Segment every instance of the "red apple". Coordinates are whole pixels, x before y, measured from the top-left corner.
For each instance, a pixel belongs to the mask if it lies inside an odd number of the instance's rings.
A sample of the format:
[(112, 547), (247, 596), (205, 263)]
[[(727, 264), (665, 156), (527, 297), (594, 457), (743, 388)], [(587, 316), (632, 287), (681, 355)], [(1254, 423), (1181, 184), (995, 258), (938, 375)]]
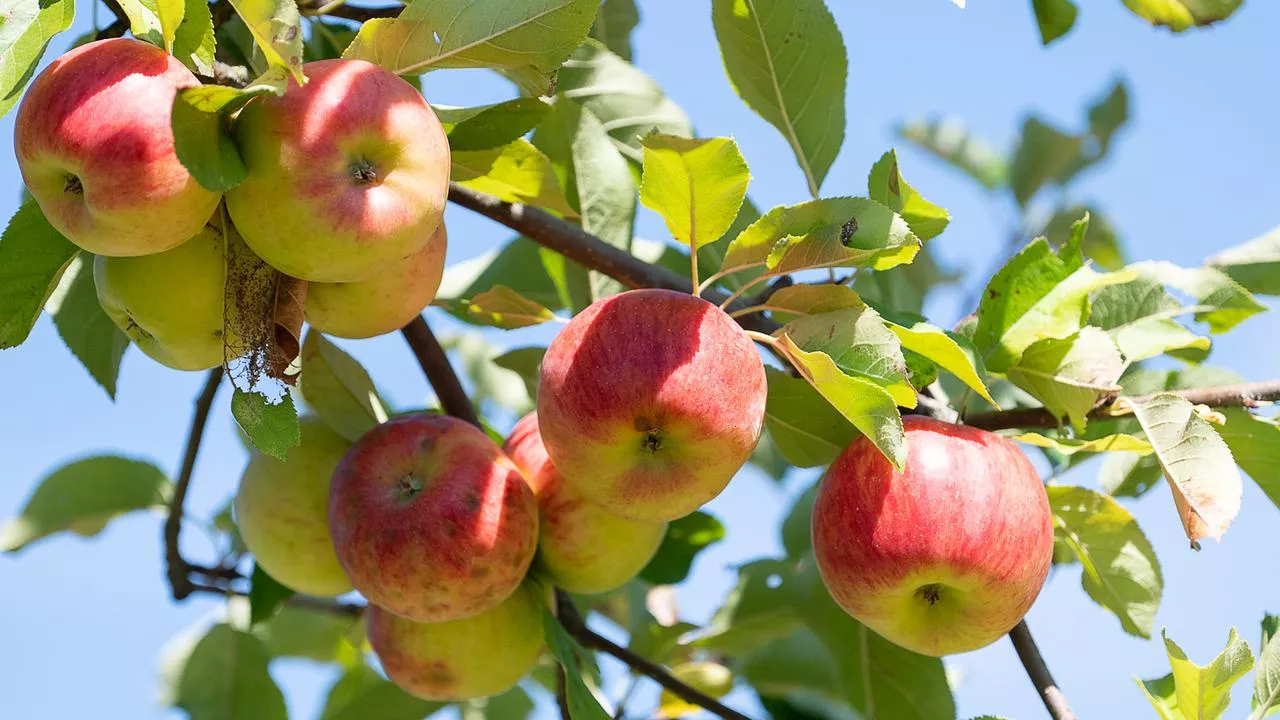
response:
[(450, 153), (443, 127), (421, 94), (396, 74), (363, 60), (333, 59), (303, 64), (306, 85), (291, 84), (283, 96), (263, 96), (247, 105), (235, 123), (235, 136), (249, 176), (226, 196), (228, 210), (246, 242), (266, 263), (291, 276), (317, 282), (349, 282), (367, 279), (422, 250), (441, 223), (450, 173)]
[(538, 529), (536, 498), (514, 465), (485, 433), (470, 424), (450, 417), (423, 413), (397, 417), (368, 431), (347, 451), (334, 472), (328, 508), (331, 537), (340, 562), (355, 588), (373, 603), (402, 617), (420, 622), (439, 622), (477, 615), (502, 603), (523, 580), (535, 553)]
[(14, 141), (18, 164), (26, 186), (52, 225), (76, 245), (93, 254), (112, 256), (136, 256), (157, 253), (175, 247), (200, 232), (213, 213), (221, 196), (200, 186), (176, 157), (170, 112), (178, 89), (199, 85), (199, 80), (176, 59), (158, 47), (133, 39), (108, 39), (81, 45), (55, 60), (32, 83), (16, 115)]
[(555, 466), (582, 495), (620, 517), (657, 522), (683, 517), (718, 495), (753, 452), (762, 430), (767, 385), (761, 359), (743, 331), (717, 306), (686, 293), (664, 290), (631, 290), (595, 302), (572, 319), (552, 342), (541, 364), (537, 402), (542, 439)]
[(812, 538), (817, 568), (833, 599), (856, 619), (895, 644), (923, 654), (937, 656), (974, 650), (992, 643), (1013, 628), (1029, 610), (1046, 580), (1053, 552), (1053, 522), (1045, 488), (1030, 461), (1010, 440), (983, 430), (915, 416), (903, 417), (908, 444), (907, 466), (899, 473), (865, 436), (857, 438), (835, 460), (821, 482), (812, 517)]
[(515, 425), (503, 449), (522, 471), (537, 497), (540, 511), (537, 563), (557, 586), (569, 592), (595, 594), (616, 589), (638, 574), (655, 554), (666, 532), (667, 523), (629, 520), (612, 514), (585, 499), (575, 487), (564, 484), (563, 479), (550, 460), (540, 437), (536, 413), (529, 413)]

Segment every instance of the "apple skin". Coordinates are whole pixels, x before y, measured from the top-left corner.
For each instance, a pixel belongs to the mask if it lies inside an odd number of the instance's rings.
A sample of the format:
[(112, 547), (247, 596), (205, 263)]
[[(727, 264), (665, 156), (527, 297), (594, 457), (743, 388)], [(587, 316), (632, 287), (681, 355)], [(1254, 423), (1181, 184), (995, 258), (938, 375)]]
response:
[(496, 695), (512, 687), (535, 667), (544, 648), (542, 613), (550, 604), (550, 589), (535, 582), (525, 582), (499, 605), (475, 616), (437, 623), (419, 623), (402, 618), (375, 605), (369, 605), (366, 617), (368, 639), (384, 670), (393, 683), (412, 695), (426, 700), (453, 701)]
[(330, 485), (334, 469), (351, 444), (315, 415), (305, 415), (299, 418), (301, 443), (288, 451), (284, 462), (260, 452), (253, 452), (241, 478), (234, 501), (235, 518), (242, 538), (258, 564), (280, 583), (297, 592), (317, 596), (336, 596), (350, 591), (352, 586), (337, 558), (330, 539), (327, 511)]
[(762, 431), (767, 388), (762, 362), (747, 336), (723, 311), (705, 300), (671, 290), (641, 289), (598, 300), (573, 318), (553, 340), (541, 363), (536, 407), (543, 441), (552, 461), (570, 486), (611, 513), (634, 520), (661, 522), (682, 518), (719, 494), (751, 455)]
[(53, 227), (82, 249), (99, 255), (136, 256), (160, 252), (179, 245), (200, 231), (213, 213), (222, 195), (201, 187), (176, 157), (170, 112), (178, 89), (199, 85), (197, 78), (166, 51), (138, 40), (118, 38), (92, 42), (72, 50), (55, 60), (33, 81), (20, 106), (15, 123), (14, 143), (18, 164), (26, 186)]
[(459, 419), (417, 412), (395, 418), (370, 430), (355, 442), (335, 469), (329, 502), (330, 532), (340, 561), (354, 585), (371, 603), (416, 622), (442, 622), (476, 615), (497, 606), (519, 586), (531, 564), (536, 549), (538, 522), (536, 499), (514, 464), (484, 432)]
[(292, 82), (283, 96), (260, 96), (244, 107), (233, 131), (249, 175), (226, 196), (228, 210), (247, 243), (266, 263), (291, 276), (315, 282), (348, 282), (369, 279), (393, 263), (410, 257), (424, 247), (442, 221), (450, 172), (450, 153), (443, 127), (423, 97), (402, 78), (369, 62), (351, 59), (330, 59), (303, 64), (308, 81), (302, 88)]
[(372, 279), (347, 283), (310, 283), (306, 300), (305, 319), (316, 329), (332, 336), (354, 339), (363, 339), (395, 331), (417, 316), (433, 301), (440, 286), (444, 269), (447, 241), (446, 227), (442, 223), (426, 246), (408, 259), (397, 262)]
[[(145, 354), (166, 367), (181, 370), (201, 370), (215, 367), (224, 363), (224, 291), (225, 279), (224, 238), (218, 229), (207, 225), (187, 242), (161, 253), (137, 257), (96, 257), (94, 261), (94, 281), (99, 302), (108, 316)], [(229, 345), (239, 347), (233, 336)]]
[(826, 471), (815, 500), (811, 530), (817, 569), (832, 598), (850, 615), (895, 644), (925, 655), (940, 656), (974, 650), (990, 644), (1012, 629), (1030, 609), (1046, 579), (1053, 553), (1053, 520), (1044, 485), (1029, 460), (1010, 440), (983, 430), (915, 416), (903, 416), (909, 449), (906, 467), (901, 473), (863, 436), (854, 440)]
[(556, 586), (570, 592), (589, 594), (603, 593), (620, 587), (643, 570), (660, 545), (667, 528), (667, 522), (635, 521), (619, 517), (584, 499), (576, 488), (565, 485), (561, 476), (549, 459), (539, 433), (536, 413), (529, 413), (517, 422), (504, 445), (504, 451), (521, 470), (537, 497), (540, 511), (538, 551), (535, 562)]

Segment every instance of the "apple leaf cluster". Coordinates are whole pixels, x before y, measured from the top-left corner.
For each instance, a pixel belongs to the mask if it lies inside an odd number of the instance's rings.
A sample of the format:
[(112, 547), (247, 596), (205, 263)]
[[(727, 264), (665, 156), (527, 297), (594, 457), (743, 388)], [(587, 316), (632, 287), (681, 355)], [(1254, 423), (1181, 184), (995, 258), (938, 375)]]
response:
[[(897, 134), (1021, 211), (1008, 249), (959, 322), (945, 326), (923, 313), (926, 295), (958, 278), (930, 252), (952, 218), (906, 179), (896, 148), (884, 151), (861, 182), (823, 191), (844, 141), (848, 52), (823, 0), (712, 0), (710, 13), (727, 83), (791, 147), (809, 200), (763, 209), (750, 199), (752, 172), (734, 137), (700, 137), (686, 113), (635, 63), (630, 35), (641, 19), (633, 0), (417, 1), (389, 10), (276, 0), (122, 0), (114, 32), (36, 73), (47, 45), (73, 21), (72, 0), (15, 1), (0, 32), (1, 113), (20, 106), (15, 144), (30, 192), (0, 237), (0, 349), (22, 345), (44, 311), (81, 365), (113, 399), (121, 362), (133, 344), (164, 366), (231, 376), (230, 408), (251, 458), (234, 500), (210, 522), (220, 547), (214, 563), (187, 567), (199, 590), (230, 597), (222, 615), (175, 638), (163, 654), (163, 700), (194, 718), (287, 718), (284, 696), (268, 670), (277, 658), (306, 658), (340, 668), (321, 718), (422, 718), (449, 707), (467, 717), (528, 717), (538, 696), (560, 694), (571, 718), (604, 718), (630, 698), (607, 698), (595, 652), (563, 615), (567, 606), (627, 635), (625, 652), (662, 667), (691, 695), (715, 700), (745, 689), (769, 716), (948, 720), (958, 713), (941, 655), (990, 643), (1023, 617), (1052, 564), (1080, 566), (1082, 590), (1130, 636), (1152, 639), (1165, 585), (1157, 552), (1126, 505), (1130, 499), (1167, 487), (1190, 547), (1222, 538), (1241, 509), (1244, 471), (1279, 506), (1280, 426), (1249, 388), (1201, 404), (1193, 393), (1244, 382), (1208, 364), (1216, 338), (1268, 308), (1258, 297), (1280, 295), (1280, 230), (1218, 252), (1198, 267), (1128, 259), (1120, 233), (1097, 202), (1076, 202), (1062, 191), (1114, 152), (1129, 117), (1129, 87), (1118, 80), (1087, 108), (1079, 131), (1029, 114), (1007, 154), (976, 138), (955, 118), (912, 119)], [(74, 90), (72, 67), (108, 47), (120, 63), (147, 56), (168, 68), (121, 126), (172, 139), (169, 170), (190, 176), (112, 221), (145, 228), (123, 246), (119, 230), (84, 222), (66, 202), (96, 202), (91, 176), (72, 167), (41, 168), (51, 95)], [(894, 494), (890, 478), (961, 493), (1028, 537), (991, 555), (1019, 563), (1027, 581), (999, 588), (1025, 601), (987, 631), (953, 593), (965, 580), (881, 567), (838, 546), (859, 527), (869, 549), (894, 529), (832, 488), (876, 476)], [(93, 537), (121, 514), (156, 509), (181, 522), (190, 466), (174, 478), (150, 461), (107, 454), (76, 458), (39, 479), (24, 507), (0, 529), (0, 550), (13, 553), (61, 531)], [(746, 463), (776, 479), (823, 467), (778, 528), (784, 553), (735, 567), (736, 585), (705, 625), (683, 620), (670, 594), (732, 530), (703, 509)], [(439, 343), (465, 378), (480, 430), (435, 408), (393, 408), (366, 369), (330, 338), (363, 339), (415, 323), (426, 308), (473, 327)], [(1223, 717), (1235, 681), (1254, 671), (1253, 719), (1280, 707), (1280, 644), (1270, 615), (1256, 656), (1233, 628), (1225, 651), (1203, 668), (1165, 636), (1171, 674), (1137, 683), (1161, 719)], [(999, 481), (1028, 490), (1021, 504), (944, 483), (924, 466), (973, 461), (924, 437), (920, 415), (968, 423)], [(447, 193), (471, 193), (519, 236), (478, 257), (446, 267), (442, 210)], [(511, 81), (516, 98), (475, 108), (427, 104), (418, 75), (461, 68), (488, 69)], [(324, 214), (353, 201), (342, 192), (284, 209), (332, 165), (350, 186), (387, 185), (394, 219), (353, 228)], [(315, 140), (311, 122), (342, 127), (392, 107), (414, 116), (385, 140), (426, 169), (398, 186), (381, 146), (362, 137)], [(1241, 2), (1125, 2), (1134, 14), (1177, 32), (1226, 19)], [(906, 582), (919, 618), (885, 617), (862, 581)], [(1072, 0), (1032, 0), (1045, 45), (1066, 34), (1078, 17)], [(551, 345), (499, 346), (497, 330), (554, 327)], [(707, 707), (665, 689), (655, 711), (676, 718)], [(641, 205), (662, 218), (671, 240), (635, 236)], [(1056, 481), (1097, 457), (1098, 489)], [(566, 253), (546, 236), (571, 233), (591, 249)], [(1048, 462), (1056, 478), (1043, 484), (1020, 453)], [(355, 588), (375, 605), (332, 601)]]

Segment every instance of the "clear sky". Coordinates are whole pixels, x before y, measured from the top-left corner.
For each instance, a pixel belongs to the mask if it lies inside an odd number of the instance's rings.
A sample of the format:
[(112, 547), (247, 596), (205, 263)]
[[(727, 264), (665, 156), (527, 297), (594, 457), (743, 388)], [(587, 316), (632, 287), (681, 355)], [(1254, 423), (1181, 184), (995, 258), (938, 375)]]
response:
[[(963, 12), (944, 0), (828, 1), (849, 47), (848, 132), (823, 194), (864, 194), (867, 170), (880, 154), (897, 143), (904, 174), (925, 196), (951, 210), (952, 225), (932, 244), (946, 263), (983, 272), (1000, 250), (1015, 215), (1010, 203), (989, 198), (968, 181), (893, 138), (892, 125), (903, 117), (955, 114), (999, 148), (1008, 146), (1026, 112), (1034, 109), (1068, 130), (1084, 126), (1084, 107), (1118, 75), (1129, 79), (1133, 121), (1115, 144), (1111, 160), (1082, 179), (1074, 193), (1104, 207), (1135, 259), (1160, 258), (1188, 265), (1280, 225), (1280, 143), (1274, 141), (1280, 94), (1264, 59), (1273, 59), (1280, 4), (1252, 1), (1233, 19), (1213, 29), (1176, 36), (1149, 28), (1126, 12), (1119, 1), (1085, 3), (1075, 31), (1050, 49), (1042, 49), (1026, 2), (974, 2)], [(118, 520), (93, 541), (62, 535), (0, 560), (0, 716), (25, 719), (178, 717), (155, 703), (157, 654), (168, 638), (217, 608), (220, 602), (202, 597), (174, 605), (162, 575), (159, 516), (141, 514)], [(108, 451), (145, 458), (176, 472), (194, 398), (204, 375), (166, 370), (133, 349), (126, 356), (114, 405), (74, 360), (45, 317), (23, 347), (0, 353), (0, 517), (16, 513), (37, 478), (74, 456)], [(1279, 510), (1247, 479), (1243, 510), (1221, 544), (1207, 542), (1200, 554), (1188, 550), (1167, 489), (1159, 488), (1129, 505), (1157, 549), (1165, 576), (1165, 597), (1156, 621), (1200, 663), (1218, 653), (1234, 625), (1256, 649), (1261, 613), (1280, 610), (1280, 580), (1264, 567), (1275, 546)], [(648, 0), (635, 42), (637, 60), (692, 117), (700, 135), (734, 135), (753, 171), (750, 194), (762, 208), (806, 199), (805, 184), (783, 139), (736, 98), (722, 70), (707, 3)], [(1133, 679), (1168, 673), (1162, 643), (1125, 636), (1115, 618), (1089, 601), (1080, 588), (1078, 566), (1055, 574), (1028, 618), (1047, 660), (1082, 718), (1152, 717)], [(795, 471), (781, 488), (748, 468), (708, 508), (730, 528), (727, 541), (701, 556), (679, 597), (683, 615), (697, 623), (709, 617), (735, 579), (730, 565), (782, 552), (773, 527), (816, 475)], [(948, 660), (961, 676), (956, 692), (961, 718), (988, 713), (1025, 720), (1045, 714), (1006, 639), (983, 650)], [(227, 501), (245, 461), (223, 393), (212, 418), (187, 510), (205, 518)], [(1280, 317), (1269, 313), (1251, 319), (1217, 342), (1212, 360), (1254, 380), (1280, 372)], [(395, 405), (420, 404), (430, 391), (398, 335), (342, 345), (360, 359)], [(425, 78), (429, 101), (470, 106), (511, 96), (510, 87), (482, 72), (448, 71)], [(273, 665), (295, 718), (314, 718), (333, 674), (303, 660)], [(448, 209), (450, 263), (473, 257), (511, 234), (458, 208)], [(17, 208), (21, 185), (9, 142), (0, 151), (0, 216)], [(947, 291), (929, 307), (935, 322), (948, 325), (959, 316), (959, 292)], [(486, 334), (498, 346), (545, 343), (548, 330)], [(662, 221), (647, 210), (640, 213), (640, 235), (666, 240)], [(187, 554), (207, 559), (208, 544), (194, 527), (185, 536)], [(1246, 715), (1249, 688), (1241, 682), (1228, 718)], [(84, 7), (73, 31), (58, 41), (56, 51), (89, 24)], [(445, 334), (465, 329), (431, 312), (430, 319)], [(1067, 480), (1093, 487), (1092, 465)], [(13, 113), (0, 121), (0, 136), (12, 137)]]

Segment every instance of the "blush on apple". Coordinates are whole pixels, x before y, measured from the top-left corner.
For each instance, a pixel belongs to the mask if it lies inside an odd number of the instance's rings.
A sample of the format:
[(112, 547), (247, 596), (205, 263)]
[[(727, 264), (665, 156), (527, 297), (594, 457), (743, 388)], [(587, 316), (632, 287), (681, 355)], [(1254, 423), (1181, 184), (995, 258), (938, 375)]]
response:
[(853, 617), (892, 642), (921, 654), (939, 656), (973, 650), (990, 644), (1012, 629), (1026, 615), (1046, 580), (1053, 551), (1053, 523), (1046, 490), (1030, 461), (1012, 442), (991, 432), (916, 416), (904, 416), (909, 455), (905, 469), (899, 473), (864, 435), (853, 441), (830, 466), (819, 487), (812, 518), (812, 540), (818, 570), (833, 599)]

